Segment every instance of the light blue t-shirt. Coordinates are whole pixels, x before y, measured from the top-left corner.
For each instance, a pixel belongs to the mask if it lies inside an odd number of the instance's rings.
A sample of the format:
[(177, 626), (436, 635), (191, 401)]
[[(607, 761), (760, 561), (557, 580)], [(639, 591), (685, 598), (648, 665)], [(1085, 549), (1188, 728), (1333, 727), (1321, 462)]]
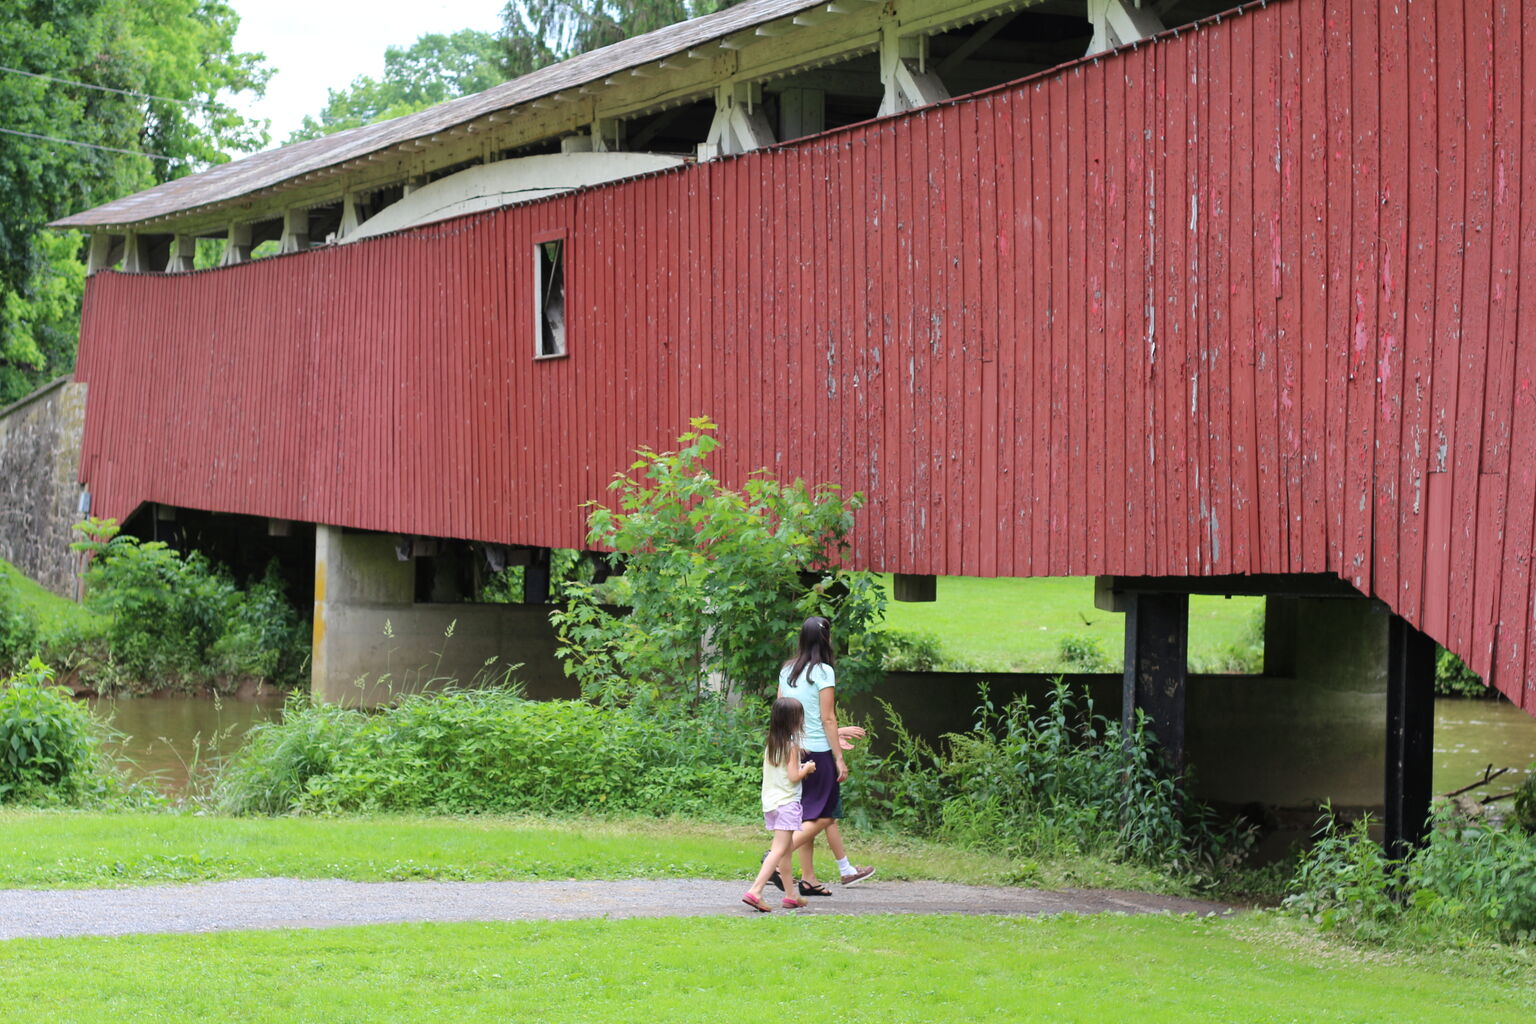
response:
[(821, 690), (835, 686), (835, 673), (833, 667), (819, 662), (808, 669), (791, 685), (789, 678), (790, 664), (781, 669), (779, 680), (779, 696), (798, 699), (804, 707), (804, 724), (801, 746), (804, 750), (815, 752), (827, 752), (831, 750), (822, 722), (819, 695)]

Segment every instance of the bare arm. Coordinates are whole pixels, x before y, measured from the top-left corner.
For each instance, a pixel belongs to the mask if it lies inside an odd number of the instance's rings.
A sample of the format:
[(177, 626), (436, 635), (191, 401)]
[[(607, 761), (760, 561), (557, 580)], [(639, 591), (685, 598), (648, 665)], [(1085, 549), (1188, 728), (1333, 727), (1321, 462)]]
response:
[[(828, 686), (821, 689), (818, 695), (823, 729), (827, 737), (840, 736), (836, 716), (834, 686)], [(846, 780), (848, 773), (840, 742), (832, 748), (838, 774), (837, 779), (838, 783)]]
[(792, 746), (788, 754), (786, 767), (789, 780), (796, 783), (800, 782), (805, 776), (813, 772), (816, 766), (814, 761), (802, 761), (803, 753), (798, 746)]

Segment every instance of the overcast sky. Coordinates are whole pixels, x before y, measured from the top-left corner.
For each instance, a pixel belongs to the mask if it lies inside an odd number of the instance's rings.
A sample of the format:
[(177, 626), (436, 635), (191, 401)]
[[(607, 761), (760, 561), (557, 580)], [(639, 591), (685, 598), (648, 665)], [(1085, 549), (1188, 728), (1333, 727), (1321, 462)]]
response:
[(500, 27), (500, 13), (506, 0), (430, 0), (426, 3), (408, 3), (397, 0), (229, 0), (242, 19), (234, 42), (238, 51), (265, 53), (268, 66), (275, 70), (263, 99), (245, 104), (245, 114), (271, 119), (270, 134), (275, 145), (300, 125), (304, 115), (318, 113), (325, 104), (328, 89), (344, 87), (359, 75), (379, 76), (382, 72), (384, 49), (390, 45), (408, 45), (427, 32), (450, 33), (468, 27), (492, 32)]

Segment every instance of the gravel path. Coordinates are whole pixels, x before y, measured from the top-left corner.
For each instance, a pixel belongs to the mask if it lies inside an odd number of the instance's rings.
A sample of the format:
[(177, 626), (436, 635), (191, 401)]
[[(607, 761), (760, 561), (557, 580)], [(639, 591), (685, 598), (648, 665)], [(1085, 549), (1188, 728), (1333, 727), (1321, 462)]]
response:
[[(388, 882), (378, 883), (270, 878), (187, 885), (95, 890), (0, 890), (0, 938), (200, 932), (244, 929), (317, 928), (378, 923), (543, 920), (757, 914), (738, 901), (745, 887), (742, 881)], [(813, 901), (800, 915), (908, 913), (989, 913), (1033, 916), (1060, 913), (1225, 913), (1231, 909), (1218, 904), (1132, 892), (1072, 890), (1056, 891), (979, 887), (944, 883), (872, 881)], [(780, 894), (769, 890), (775, 907)]]

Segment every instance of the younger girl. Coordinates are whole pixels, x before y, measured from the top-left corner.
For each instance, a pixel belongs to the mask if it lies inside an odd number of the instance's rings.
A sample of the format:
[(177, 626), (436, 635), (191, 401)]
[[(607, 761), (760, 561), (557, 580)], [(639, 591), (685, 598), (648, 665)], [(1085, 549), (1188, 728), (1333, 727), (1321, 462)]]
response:
[[(803, 706), (794, 698), (780, 698), (773, 703), (762, 767), (762, 805), (766, 827), (773, 833), (771, 849), (750, 889), (741, 897), (742, 901), (761, 913), (773, 909), (761, 898), (764, 887), (774, 871), (782, 871), (786, 878), (792, 877), (791, 846), (794, 834), (802, 825), (801, 796), (801, 780), (817, 768), (813, 761), (802, 762), (799, 746), (804, 720)], [(800, 908), (807, 905), (806, 899), (787, 895), (782, 901), (783, 908)]]

